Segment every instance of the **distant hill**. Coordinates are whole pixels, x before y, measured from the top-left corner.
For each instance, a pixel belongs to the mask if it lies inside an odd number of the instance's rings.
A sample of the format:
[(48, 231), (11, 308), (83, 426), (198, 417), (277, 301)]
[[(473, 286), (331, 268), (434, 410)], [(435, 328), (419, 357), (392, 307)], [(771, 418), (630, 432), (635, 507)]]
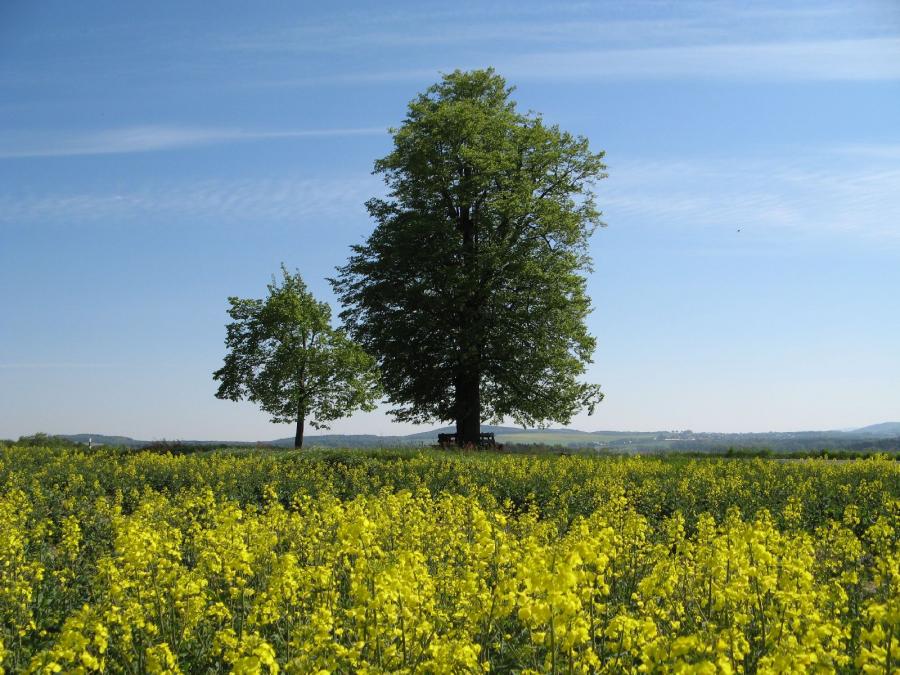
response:
[[(255, 446), (258, 442), (235, 441), (196, 440), (176, 439), (140, 440), (125, 436), (99, 434), (82, 433), (78, 434), (60, 434), (55, 436), (84, 444), (104, 445), (128, 447), (144, 447), (149, 445), (167, 443), (180, 443), (186, 445), (230, 446), (234, 447), (247, 446)], [(291, 446), (294, 440), (291, 439)]]
[[(456, 426), (446, 426), (425, 432), (420, 432), (403, 437), (414, 440), (436, 440), (439, 433), (456, 433)], [(521, 429), (516, 427), (506, 427), (500, 426), (482, 425), (481, 428), (482, 433), (493, 433), (497, 434), (514, 433), (521, 431)]]
[(121, 436), (83, 433), (81, 434), (61, 434), (60, 437), (70, 440), (74, 442), (87, 444), (91, 442), (96, 445), (109, 445), (131, 447), (150, 444), (149, 442), (141, 441), (136, 441), (135, 439), (125, 436)]
[(853, 433), (880, 436), (891, 436), (900, 435), (900, 422), (884, 422), (886, 423), (874, 424), (854, 430)]
[[(664, 431), (644, 432), (607, 430), (590, 432), (572, 429), (524, 429), (513, 427), (484, 425), (481, 430), (486, 433), (494, 433), (498, 443), (513, 445), (535, 444), (604, 450), (616, 452), (641, 452), (686, 450), (697, 451), (718, 451), (733, 448), (766, 448), (775, 451), (834, 449), (900, 451), (900, 422), (891, 422), (872, 425), (851, 431), (836, 430), (756, 433), (712, 433), (685, 431)], [(413, 434), (385, 436), (366, 434), (351, 435), (337, 434), (306, 435), (305, 447), (349, 448), (416, 447), (436, 444), (439, 433), (452, 433), (456, 429), (450, 426)], [(60, 435), (68, 440), (87, 444), (90, 440), (96, 445), (111, 445), (138, 448), (167, 442), (140, 440), (129, 437), (97, 434)], [(182, 439), (168, 441), (187, 445), (250, 447), (261, 445), (280, 447), (293, 447), (293, 436), (264, 442), (190, 440)]]
[[(334, 434), (325, 434), (321, 435), (305, 435), (304, 440), (304, 447), (364, 448), (385, 447), (390, 447), (408, 445), (421, 445), (421, 442), (411, 442), (408, 436), (382, 436), (367, 434), (350, 435)], [(278, 447), (294, 447), (294, 437), (273, 440), (269, 444)]]

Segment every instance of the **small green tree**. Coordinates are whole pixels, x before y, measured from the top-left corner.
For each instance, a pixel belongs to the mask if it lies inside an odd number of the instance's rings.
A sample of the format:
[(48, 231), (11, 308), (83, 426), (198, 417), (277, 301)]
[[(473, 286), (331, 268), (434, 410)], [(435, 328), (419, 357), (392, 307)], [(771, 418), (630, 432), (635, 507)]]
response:
[(305, 423), (317, 429), (328, 428), (327, 423), (358, 410), (371, 411), (380, 395), (379, 375), (375, 361), (342, 331), (331, 327), (331, 310), (327, 303), (317, 301), (308, 290), (299, 273), (290, 274), (283, 264), (280, 285), (274, 276), (265, 299), (245, 299), (230, 297), (229, 315), (234, 321), (227, 325), (226, 353), (224, 365), (212, 375), (221, 383), (216, 394), (218, 398), (236, 401), (245, 399), (259, 404), (275, 424), (296, 422), (295, 448), (302, 447)]

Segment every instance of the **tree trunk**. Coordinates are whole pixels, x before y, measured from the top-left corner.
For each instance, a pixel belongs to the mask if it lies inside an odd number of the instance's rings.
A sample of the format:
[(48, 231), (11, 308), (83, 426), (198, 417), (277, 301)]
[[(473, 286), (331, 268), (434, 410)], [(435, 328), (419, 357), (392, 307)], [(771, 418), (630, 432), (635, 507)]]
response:
[(480, 438), (480, 421), (481, 413), (480, 390), (480, 375), (477, 368), (471, 366), (458, 376), (455, 395), (457, 444), (461, 446), (469, 444), (478, 445)]
[[(305, 418), (307, 410), (306, 403), (305, 380), (305, 373), (306, 369), (305, 364), (300, 368), (299, 381), (299, 391), (297, 405), (297, 417), (296, 430), (294, 444), (294, 449), (302, 449), (305, 423)], [(306, 339), (304, 336), (303, 347), (305, 351), (306, 348)]]
[(296, 425), (296, 430), (294, 442), (294, 448), (297, 449), (302, 448), (303, 442), (304, 431), (305, 423), (305, 418), (301, 413), (298, 417)]
[(462, 249), (465, 273), (468, 277), (467, 281), (468, 291), (459, 316), (460, 338), (460, 357), (455, 385), (455, 397), (457, 440), (458, 445), (463, 446), (470, 444), (477, 446), (480, 440), (480, 422), (481, 412), (480, 389), (480, 364), (481, 344), (483, 327), (481, 317), (483, 310), (480, 294), (482, 290), (478, 283), (478, 247), (476, 225), (471, 216), (471, 210), (467, 205), (459, 209), (459, 226), (462, 236)]

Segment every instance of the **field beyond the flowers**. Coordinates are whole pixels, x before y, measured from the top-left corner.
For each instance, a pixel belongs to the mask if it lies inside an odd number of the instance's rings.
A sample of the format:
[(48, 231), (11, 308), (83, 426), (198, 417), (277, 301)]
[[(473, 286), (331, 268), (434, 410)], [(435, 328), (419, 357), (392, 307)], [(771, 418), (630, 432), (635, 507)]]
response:
[(421, 451), (220, 451), (180, 456), (142, 452), (0, 447), (0, 672), (246, 673), (657, 672), (688, 673), (897, 672), (900, 664), (900, 463), (881, 458), (849, 461), (807, 460), (562, 457)]

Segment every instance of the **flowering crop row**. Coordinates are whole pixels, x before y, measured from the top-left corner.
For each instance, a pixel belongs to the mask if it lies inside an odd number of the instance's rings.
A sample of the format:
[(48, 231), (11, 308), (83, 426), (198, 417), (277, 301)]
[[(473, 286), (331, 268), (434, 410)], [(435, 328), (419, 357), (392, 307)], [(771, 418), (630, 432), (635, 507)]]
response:
[(692, 461), (409, 455), (405, 456), (215, 454), (185, 457), (13, 449), (0, 452), (0, 667), (9, 672), (511, 672), (894, 672), (900, 665), (900, 508), (897, 464), (882, 460), (850, 462)]

